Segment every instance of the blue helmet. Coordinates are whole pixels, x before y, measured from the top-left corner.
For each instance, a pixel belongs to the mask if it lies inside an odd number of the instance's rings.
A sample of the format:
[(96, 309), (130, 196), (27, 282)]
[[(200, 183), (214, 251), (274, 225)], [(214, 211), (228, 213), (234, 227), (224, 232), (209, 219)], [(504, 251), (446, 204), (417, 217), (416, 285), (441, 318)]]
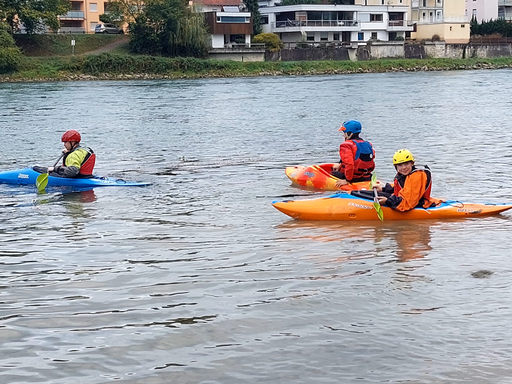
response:
[(350, 120), (343, 123), (339, 130), (350, 134), (351, 133), (360, 133), (362, 129), (361, 123), (359, 121), (355, 120)]

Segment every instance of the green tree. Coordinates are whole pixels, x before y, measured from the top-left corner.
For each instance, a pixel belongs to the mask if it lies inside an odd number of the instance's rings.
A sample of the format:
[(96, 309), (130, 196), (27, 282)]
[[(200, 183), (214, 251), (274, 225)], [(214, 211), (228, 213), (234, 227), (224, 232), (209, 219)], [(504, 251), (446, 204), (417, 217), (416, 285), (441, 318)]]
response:
[(70, 0), (0, 0), (0, 20), (5, 20), (8, 24), (12, 33), (19, 29), (20, 23), (22, 23), (27, 33), (32, 34), (50, 28), (55, 31), (58, 30), (60, 25), (58, 16), (65, 14), (70, 10)]
[(150, 54), (160, 54), (166, 56), (181, 56), (206, 57), (208, 49), (208, 33), (203, 14), (193, 13), (188, 6), (188, 0), (148, 0), (141, 14), (136, 17), (134, 22), (130, 24), (130, 50), (135, 53)]
[(126, 12), (123, 6), (120, 2), (116, 1), (110, 1), (107, 3), (105, 3), (105, 13), (99, 16), (99, 20), (105, 23), (109, 23), (114, 24), (120, 27), (125, 21), (125, 16)]
[(248, 12), (250, 12), (252, 17), (253, 27), (253, 35), (255, 36), (261, 33), (262, 32), (261, 21), (261, 16), (259, 10), (258, 0), (243, 0)]
[(262, 33), (260, 34), (255, 36), (252, 41), (254, 43), (263, 43), (265, 44), (265, 48), (270, 51), (277, 51), (283, 48), (284, 46), (283, 42), (280, 39), (277, 34), (271, 33)]
[[(136, 18), (142, 14), (144, 7), (148, 2), (140, 0), (109, 0), (106, 4), (106, 10), (108, 9), (109, 15), (105, 14), (100, 16), (100, 21), (107, 22), (114, 22), (112, 23), (121, 22), (134, 22)], [(105, 20), (109, 19), (111, 21), (106, 21), (102, 20), (102, 16), (104, 16)]]
[(0, 22), (0, 73), (4, 73), (16, 70), (20, 63), (22, 58), (22, 54), (19, 48), (15, 44), (13, 37), (9, 33), (9, 27), (4, 23)]

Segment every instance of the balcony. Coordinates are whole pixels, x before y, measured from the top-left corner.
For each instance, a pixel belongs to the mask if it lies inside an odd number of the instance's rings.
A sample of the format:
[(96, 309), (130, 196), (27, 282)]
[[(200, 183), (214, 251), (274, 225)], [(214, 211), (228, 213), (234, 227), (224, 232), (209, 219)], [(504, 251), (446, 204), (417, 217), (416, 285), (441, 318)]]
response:
[(359, 30), (360, 24), (358, 20), (288, 20), (286, 21), (276, 21), (271, 24), (273, 30), (283, 32), (289, 31), (287, 32), (299, 31), (303, 28), (307, 27), (316, 28), (324, 28), (328, 27), (334, 30), (346, 31), (349, 30)]
[(389, 20), (388, 23), (387, 31), (413, 31), (413, 26), (411, 26), (408, 20)]
[(430, 20), (421, 20), (417, 21), (418, 26), (419, 25), (436, 24), (445, 24), (452, 23), (456, 24), (463, 23), (469, 23), (470, 21), (469, 17), (465, 16), (449, 16), (445, 17), (441, 17), (434, 19)]
[(512, 6), (512, 0), (499, 0), (498, 5), (499, 6)]
[(84, 34), (86, 33), (85, 28), (81, 27), (60, 27), (58, 31), (58, 33), (65, 34)]
[(66, 14), (59, 17), (60, 20), (84, 20), (84, 12), (82, 11), (71, 11)]

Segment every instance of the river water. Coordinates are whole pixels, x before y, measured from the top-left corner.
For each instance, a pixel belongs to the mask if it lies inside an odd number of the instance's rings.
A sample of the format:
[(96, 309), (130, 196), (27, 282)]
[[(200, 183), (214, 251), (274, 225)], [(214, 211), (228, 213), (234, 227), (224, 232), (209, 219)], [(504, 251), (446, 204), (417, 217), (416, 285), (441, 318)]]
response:
[(96, 174), (153, 183), (150, 187), (100, 188), (84, 192), (51, 191), (37, 195), (35, 187), (0, 186), (0, 383), (9, 383), (333, 383), (509, 383), (512, 379), (512, 305), (512, 214), (446, 221), (344, 223), (295, 221), (275, 210), (269, 202), (277, 199), (306, 198), (323, 194), (291, 186), (284, 173), (284, 166), (337, 161), (341, 135), (336, 130), (345, 119), (359, 119), (363, 124), (363, 136), (376, 146), (378, 178), (389, 181), (395, 176), (390, 157), (403, 146), (413, 152), (419, 164), (429, 164), (434, 174), (433, 196), (473, 202), (511, 202), (512, 194), (510, 171), (512, 164), (512, 93), (509, 70), (370, 74), (304, 77), (274, 77), (172, 81), (74, 82), (0, 84), (0, 171), (37, 164), (50, 165), (60, 156), (60, 137), (67, 128), (80, 130), (84, 142), (97, 152)]

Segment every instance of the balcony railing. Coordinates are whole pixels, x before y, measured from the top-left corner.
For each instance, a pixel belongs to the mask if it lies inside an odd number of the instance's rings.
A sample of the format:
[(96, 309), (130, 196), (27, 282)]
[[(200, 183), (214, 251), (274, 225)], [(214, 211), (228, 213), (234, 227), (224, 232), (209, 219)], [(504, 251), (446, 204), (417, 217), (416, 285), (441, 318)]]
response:
[(406, 25), (404, 20), (389, 20), (388, 25), (391, 27), (397, 27)]
[(84, 12), (82, 11), (71, 11), (66, 14), (59, 17), (60, 20), (83, 19), (84, 19)]
[(499, 0), (498, 2), (498, 6), (512, 6), (512, 0)]
[(58, 31), (58, 33), (64, 34), (68, 33), (69, 34), (84, 34), (86, 33), (85, 28), (81, 27), (60, 27)]
[(463, 16), (450, 16), (446, 17), (441, 17), (432, 19), (422, 20), (417, 21), (417, 25), (434, 24), (457, 23), (469, 23), (470, 21), (469, 17)]
[(275, 28), (300, 27), (355, 27), (359, 26), (359, 20), (288, 20), (286, 21), (275, 21)]

